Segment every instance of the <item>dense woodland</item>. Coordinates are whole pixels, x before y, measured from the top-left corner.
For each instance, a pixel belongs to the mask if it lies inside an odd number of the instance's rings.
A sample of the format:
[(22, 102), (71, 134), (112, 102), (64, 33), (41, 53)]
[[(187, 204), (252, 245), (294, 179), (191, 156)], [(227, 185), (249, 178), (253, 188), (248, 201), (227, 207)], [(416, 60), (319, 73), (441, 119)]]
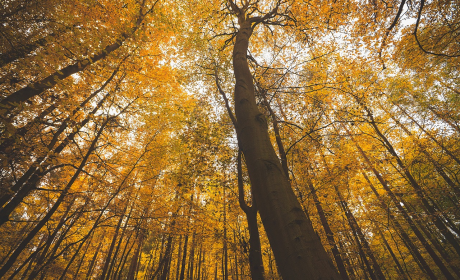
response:
[(2, 0), (0, 11), (0, 279), (143, 279), (147, 280), (342, 279), (460, 279), (460, 2), (456, 0), (370, 0)]

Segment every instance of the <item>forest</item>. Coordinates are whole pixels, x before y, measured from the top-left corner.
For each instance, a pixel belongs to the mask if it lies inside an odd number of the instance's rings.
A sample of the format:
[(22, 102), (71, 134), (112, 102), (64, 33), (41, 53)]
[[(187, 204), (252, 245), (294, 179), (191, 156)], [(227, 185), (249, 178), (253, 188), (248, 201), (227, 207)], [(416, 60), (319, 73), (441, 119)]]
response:
[(51, 279), (234, 280), (405, 279), (460, 279), (460, 0), (45, 0), (1, 0), (0, 13), (0, 279)]

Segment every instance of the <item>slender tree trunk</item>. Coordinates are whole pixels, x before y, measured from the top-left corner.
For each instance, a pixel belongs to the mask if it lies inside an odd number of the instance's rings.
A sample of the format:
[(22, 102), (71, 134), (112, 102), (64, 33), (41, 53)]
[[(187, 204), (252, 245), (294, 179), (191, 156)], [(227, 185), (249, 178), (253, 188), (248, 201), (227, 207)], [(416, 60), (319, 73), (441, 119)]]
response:
[[(356, 220), (347, 203), (340, 192), (337, 185), (333, 185), (337, 196), (339, 200), (339, 203), (343, 210), (347, 219), (349, 224), (352, 231), (355, 235), (358, 246), (362, 246), (364, 250), (363, 259), (365, 263), (369, 270), (369, 273), (372, 279), (386, 279), (369, 245), (369, 244)], [(332, 173), (326, 161), (324, 154), (320, 152), (323, 161), (327, 171), (330, 176), (332, 176)], [(371, 264), (367, 261), (366, 255), (370, 258)], [(348, 185), (348, 177), (346, 182)]]
[[(112, 279), (111, 274), (112, 276), (112, 272), (117, 262), (117, 258), (119, 250), (123, 241), (125, 238), (126, 229), (131, 217), (131, 214), (134, 207), (132, 206), (126, 218), (120, 237), (118, 241), (117, 246), (114, 253), (113, 254), (112, 260), (109, 267), (107, 274), (107, 279)], [(121, 257), (120, 260), (121, 262)]]
[(456, 124), (450, 120), (440, 112), (439, 112), (431, 105), (422, 104), (425, 102), (419, 100), (419, 99), (416, 95), (409, 91), (409, 92), (415, 101), (422, 105), (425, 109), (426, 108), (434, 115), (439, 119), (443, 121), (447, 124), (453, 129), (460, 133), (460, 127)]
[(255, 199), (252, 197), (252, 206), (250, 207), (246, 204), (244, 190), (244, 186), (242, 170), (242, 166), (241, 151), (239, 151), (237, 161), (238, 182), (239, 204), (241, 209), (245, 212), (248, 226), (249, 236), (249, 263), (251, 274), (252, 280), (264, 280), (264, 269), (262, 257), (260, 239), (257, 218), (257, 208)]
[[(82, 267), (82, 265), (85, 259), (86, 259), (86, 255), (91, 244), (92, 239), (92, 235), (88, 240), (87, 244), (86, 248), (85, 248), (81, 258), (80, 261), (77, 266), (77, 270), (75, 271), (73, 280), (75, 280), (79, 277), (79, 273)], [(79, 250), (77, 250), (77, 251), (73, 256), (73, 257), (69, 262), (65, 269), (60, 278), (60, 280), (63, 279), (73, 261), (74, 257), (75, 259), (79, 252)], [(83, 241), (82, 244), (84, 243)]]
[[(91, 275), (96, 263), (97, 257), (101, 248), (103, 244), (103, 242), (100, 242), (96, 250), (88, 268), (87, 274), (86, 275), (86, 279), (90, 279)], [(102, 238), (103, 240), (103, 235)]]
[[(391, 190), (388, 184), (379, 173), (372, 164), (367, 156), (353, 137), (351, 138), (366, 163), (368, 168), (372, 170), (372, 171), (379, 181), (392, 200), (407, 222), (410, 226), (414, 233), (424, 246), (427, 251), (432, 258), (443, 273), (448, 279), (453, 279), (453, 277), (445, 266), (428, 243), (422, 234), (418, 229), (411, 218), (402, 206), (399, 201)], [(436, 277), (428, 265), (415, 247), (414, 252), (416, 255), (415, 259), (419, 261), (421, 265), (431, 279), (436, 279)], [(350, 132), (347, 129), (347, 133), (351, 136)], [(374, 187), (373, 189), (374, 193), (377, 193)], [(401, 228), (401, 234), (405, 233)], [(371, 180), (365, 179), (369, 182)], [(371, 182), (369, 185), (372, 186)]]
[[(183, 253), (181, 267), (179, 280), (184, 280), (186, 271), (186, 263), (187, 251), (187, 247), (189, 235), (187, 234), (186, 233), (183, 248)], [(192, 211), (193, 199), (193, 194), (190, 199), (191, 200), (190, 203), (189, 213), (193, 212)]]
[(138, 269), (138, 261), (141, 256), (141, 249), (143, 244), (144, 236), (143, 229), (139, 230), (138, 245), (136, 250), (132, 257), (131, 262), (128, 273), (127, 278), (127, 280), (134, 280), (135, 278), (136, 272)]
[(351, 276), (352, 279), (355, 279), (355, 274), (354, 265), (352, 265), (347, 252), (345, 252), (345, 250), (341, 242), (338, 242), (339, 248), (342, 253), (342, 258), (348, 271), (348, 275)]
[(364, 273), (368, 272), (373, 280), (379, 279), (379, 276), (374, 273), (376, 272), (374, 269), (373, 264), (371, 264), (367, 258), (368, 255), (372, 262), (374, 261), (370, 255), (372, 254), (373, 255), (365, 238), (359, 226), (353, 216), (346, 202), (344, 201), (337, 188), (336, 187), (336, 192), (339, 199), (339, 204), (344, 212), (357, 246), (358, 246), (358, 250), (362, 260), (366, 266), (367, 270), (365, 268)]
[(444, 242), (446, 241), (442, 237), (438, 237), (434, 236), (428, 229), (428, 227), (420, 223), (421, 217), (415, 212), (415, 208), (406, 201), (401, 197), (397, 198), (404, 204), (406, 209), (413, 212), (415, 217), (413, 220), (414, 224), (422, 231), (425, 236), (431, 243), (434, 248), (440, 254), (442, 258), (451, 270), (460, 278), (460, 271), (457, 264), (457, 266), (452, 263), (454, 263), (451, 258), (446, 251), (439, 243), (439, 238)]
[[(451, 188), (455, 193), (457, 197), (460, 197), (460, 189), (450, 178), (445, 172), (438, 162), (435, 161), (425, 148), (418, 140), (414, 139), (414, 141), (426, 157), (426, 158), (435, 168), (438, 173), (445, 181)], [(404, 131), (407, 135), (413, 138), (414, 138), (413, 134), (397, 119), (392, 115), (390, 114), (381, 106), (381, 107), (386, 113), (390, 115), (391, 119), (397, 123)]]
[(171, 257), (172, 251), (173, 236), (169, 234), (166, 247), (163, 259), (162, 258), (161, 264), (162, 268), (159, 267), (160, 271), (162, 271), (162, 273), (160, 277), (160, 280), (166, 280), (170, 268), (169, 265)]
[(28, 264), (27, 268), (25, 270), (22, 275), (21, 279), (25, 279), (27, 275), (32, 268), (33, 264), (41, 251), (46, 245), (47, 244), (43, 244), (47, 238), (46, 239), (45, 234), (40, 240), (35, 251), (18, 267), (15, 269), (13, 273), (9, 276), (8, 280), (10, 280), (14, 279), (17, 274)]
[[(406, 246), (414, 257), (422, 271), (425, 271), (431, 279), (436, 279), (435, 275), (419, 251), (416, 245), (412, 242), (410, 238), (398, 221), (391, 212), (388, 212), (388, 216), (395, 226), (401, 238)], [(377, 197), (380, 203), (383, 210), (389, 209), (389, 207), (382, 198), (377, 191), (365, 173), (362, 173), (368, 183), (373, 192)], [(412, 219), (411, 218), (410, 222), (406, 219), (418, 238), (420, 233), (419, 231)], [(434, 253), (431, 248), (426, 251), (430, 251)], [(422, 239), (421, 242), (426, 242), (426, 240)], [(406, 214), (405, 209), (401, 209), (405, 212)], [(398, 201), (394, 203), (399, 203)]]
[(413, 177), (409, 170), (402, 161), (389, 141), (382, 133), (379, 129), (374, 119), (371, 111), (366, 107), (365, 108), (370, 119), (370, 123), (373, 127), (379, 138), (385, 143), (385, 147), (388, 151), (395, 159), (398, 165), (401, 169), (405, 175), (410, 184), (421, 201), (424, 207), (431, 216), (434, 223), (448, 241), (454, 248), (460, 257), (460, 245), (457, 241), (457, 239), (449, 230), (444, 223), (444, 221), (439, 217), (435, 208), (432, 204), (429, 203), (423, 190), (421, 187)]
[(425, 134), (429, 136), (429, 138), (433, 140), (440, 148), (460, 165), (460, 159), (456, 156), (439, 141), (430, 133), (424, 129), (424, 127), (417, 122), (406, 110), (397, 104), (393, 102), (394, 105), (405, 115), (422, 130)]
[(5, 262), (3, 266), (0, 270), (0, 278), (4, 276), (6, 273), (12, 266), (21, 253), (26, 247), (27, 245), (40, 230), (48, 221), (51, 217), (56, 211), (67, 195), (67, 194), (74, 182), (75, 182), (86, 163), (90, 155), (95, 149), (100, 136), (101, 136), (102, 132), (107, 124), (109, 119), (108, 118), (100, 128), (92, 142), (85, 156), (73, 176), (62, 191), (60, 195), (52, 207), (45, 216), (29, 233), (23, 241), (19, 245), (11, 255), (9, 259)]
[[(48, 267), (48, 265), (52, 262), (64, 252), (67, 251), (66, 248), (71, 248), (69, 247), (76, 243), (81, 243), (88, 237), (85, 237), (81, 240), (74, 243), (74, 242), (69, 243), (63, 248), (62, 249), (59, 254), (56, 254), (57, 250), (60, 248), (61, 244), (64, 240), (70, 230), (83, 213), (83, 209), (84, 205), (83, 205), (78, 212), (71, 222), (66, 228), (66, 229), (61, 231), (58, 238), (53, 246), (53, 248), (49, 254), (44, 257), (48, 259), (46, 261), (43, 265), (39, 266), (36, 264), (37, 269), (37, 273), (41, 272), (42, 276), (43, 279), (46, 275)], [(30, 280), (35, 278), (37, 277), (31, 276), (33, 277), (28, 276)]]
[(121, 275), (121, 269), (124, 261), (128, 256), (131, 249), (127, 249), (130, 248), (134, 245), (130, 246), (130, 241), (133, 235), (136, 233), (132, 232), (128, 235), (128, 237), (124, 246), (122, 253), (120, 257), (120, 261), (119, 261), (116, 269), (113, 275), (112, 279), (119, 279)]
[[(223, 255), (224, 261), (223, 259), (224, 265), (224, 275), (223, 280), (228, 280), (228, 261), (227, 232), (227, 222), (226, 203), (226, 186), (223, 186)], [(191, 257), (193, 257), (192, 254)]]
[(179, 279), (180, 269), (181, 258), (182, 250), (182, 235), (180, 235), (179, 238), (179, 245), (177, 257), (176, 264), (176, 275), (175, 279), (177, 280)]
[(332, 252), (338, 268), (339, 272), (341, 276), (344, 280), (349, 278), (344, 265), (343, 261), (341, 257), (334, 238), (334, 235), (327, 221), (324, 211), (316, 193), (316, 190), (310, 181), (308, 184), (319, 216), (323, 227), (325, 231), (328, 242), (332, 249)]
[[(46, 172), (41, 172), (40, 168), (46, 170), (50, 165), (53, 158), (61, 153), (74, 138), (80, 130), (83, 127), (91, 120), (91, 116), (100, 109), (106, 99), (110, 96), (111, 92), (109, 92), (101, 99), (93, 110), (85, 119), (75, 126), (73, 132), (66, 136), (64, 140), (55, 148), (53, 147), (59, 142), (59, 136), (64, 132), (67, 127), (67, 122), (63, 122), (59, 128), (53, 136), (53, 138), (47, 146), (47, 150), (48, 152), (38, 157), (25, 173), (21, 176), (15, 184), (9, 188), (9, 192), (7, 192), (0, 197), (0, 203), (3, 207), (0, 211), (0, 226), (9, 220), (9, 216), (28, 194), (33, 191), (43, 176), (47, 174)], [(52, 153), (55, 156), (51, 156)]]
[(192, 242), (189, 257), (189, 261), (187, 273), (188, 276), (187, 279), (193, 280), (194, 263), (195, 257), (196, 238), (196, 232), (193, 232), (192, 237)]
[[(106, 46), (104, 49), (88, 58), (81, 61), (76, 62), (61, 69), (41, 80), (33, 83), (11, 94), (2, 100), (0, 102), (0, 106), (7, 112), (0, 115), (6, 116), (21, 104), (31, 98), (40, 94), (46, 90), (52, 88), (61, 81), (74, 74), (84, 70), (89, 66), (105, 58), (123, 45), (124, 41), (134, 34), (139, 28), (144, 18), (148, 12), (144, 11), (144, 7), (145, 1), (142, 1), (138, 17), (132, 29), (127, 33), (123, 33), (120, 38), (110, 45)], [(150, 11), (154, 8), (152, 7)]]
[[(60, 220), (53, 232), (48, 238), (44, 248), (36, 259), (36, 261), (34, 265), (34, 269), (32, 271), (29, 275), (28, 279), (30, 280), (35, 278), (37, 276), (41, 269), (40, 269), (45, 260), (52, 243), (58, 234), (63, 228), (64, 223), (68, 220), (68, 215), (75, 201), (75, 197), (70, 204), (68, 204), (66, 210), (63, 215), (62, 215)], [(62, 232), (61, 235), (62, 237)]]
[[(197, 261), (195, 272), (196, 270), (196, 274), (194, 278), (194, 279), (198, 280), (200, 279), (201, 267), (202, 262), (203, 244), (203, 240), (204, 239), (200, 238), (200, 248), (198, 256), (198, 263)], [(201, 234), (201, 238), (203, 235), (204, 234)]]
[(122, 260), (121, 261), (120, 266), (120, 270), (118, 274), (116, 279), (119, 280), (122, 278), (124, 269), (127, 262), (129, 256), (133, 248), (134, 248), (136, 244), (134, 241), (131, 246), (129, 248), (126, 254)]
[(398, 274), (402, 279), (407, 280), (407, 278), (403, 269), (398, 259), (394, 253), (391, 247), (387, 241), (385, 237), (379, 228), (378, 227), (377, 231), (380, 237), (384, 243), (387, 250), (390, 254), (396, 266)]
[(105, 280), (110, 275), (107, 275), (110, 263), (115, 261), (115, 259), (112, 259), (112, 254), (118, 237), (118, 233), (120, 229), (122, 221), (123, 221), (125, 214), (125, 213), (128, 206), (126, 203), (126, 205), (121, 213), (119, 220), (115, 229), (115, 230), (109, 249), (107, 253), (102, 271), (102, 273), (100, 277), (100, 280)]

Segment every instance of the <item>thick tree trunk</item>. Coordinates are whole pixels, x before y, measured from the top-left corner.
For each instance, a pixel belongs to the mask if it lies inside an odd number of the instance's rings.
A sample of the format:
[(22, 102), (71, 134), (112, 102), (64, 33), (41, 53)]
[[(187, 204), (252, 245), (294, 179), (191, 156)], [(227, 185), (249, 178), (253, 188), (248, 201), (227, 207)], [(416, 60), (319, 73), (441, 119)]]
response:
[(250, 21), (244, 20), (242, 15), (240, 22), (240, 28), (236, 36), (236, 40), (233, 52), (233, 67), (236, 81), (234, 95), (235, 111), (238, 124), (237, 129), (238, 144), (245, 156), (249, 176), (253, 187), (255, 200), (258, 201), (258, 208), (271, 246), (276, 258), (283, 279), (305, 279), (306, 275), (311, 279), (341, 279), (306, 215), (303, 211), (291, 187), (288, 179), (284, 173), (281, 163), (275, 152), (268, 133), (268, 127), (264, 116), (259, 111), (256, 103), (252, 78), (247, 61), (247, 55), (249, 40), (253, 30)]

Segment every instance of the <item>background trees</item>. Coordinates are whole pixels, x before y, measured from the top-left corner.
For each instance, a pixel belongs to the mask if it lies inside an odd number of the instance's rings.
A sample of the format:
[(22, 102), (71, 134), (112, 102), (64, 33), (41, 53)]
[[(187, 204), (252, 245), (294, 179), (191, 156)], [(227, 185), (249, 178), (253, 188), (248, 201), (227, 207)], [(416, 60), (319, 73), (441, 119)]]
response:
[[(241, 127), (248, 114), (241, 111), (233, 96), (238, 66), (231, 59), (235, 45), (237, 55), (247, 58), (246, 91), (254, 88), (252, 105), (259, 121), (265, 123), (265, 144), (273, 148), (272, 159), (305, 220), (310, 235), (321, 245), (343, 279), (451, 279), (460, 277), (459, 202), (460, 191), (459, 170), (458, 7), (457, 1), (408, 2), (298, 1), (207, 1), (136, 1), (8, 1), (1, 7), (0, 42), (0, 163), (2, 167), (0, 175), (0, 277), (12, 279), (250, 279), (251, 272), (249, 255), (251, 243), (245, 212), (239, 206), (239, 194), (248, 205), (257, 205), (263, 221), (277, 209), (265, 197), (270, 180), (262, 184), (255, 183), (248, 143), (253, 138), (235, 134), (234, 121)], [(264, 278), (277, 280), (286, 268), (273, 246), (280, 238), (281, 226), (269, 228), (258, 219)], [(238, 54), (238, 34), (251, 27), (248, 49)], [(238, 139), (244, 156), (238, 173)], [(289, 219), (283, 213), (280, 221)]]

